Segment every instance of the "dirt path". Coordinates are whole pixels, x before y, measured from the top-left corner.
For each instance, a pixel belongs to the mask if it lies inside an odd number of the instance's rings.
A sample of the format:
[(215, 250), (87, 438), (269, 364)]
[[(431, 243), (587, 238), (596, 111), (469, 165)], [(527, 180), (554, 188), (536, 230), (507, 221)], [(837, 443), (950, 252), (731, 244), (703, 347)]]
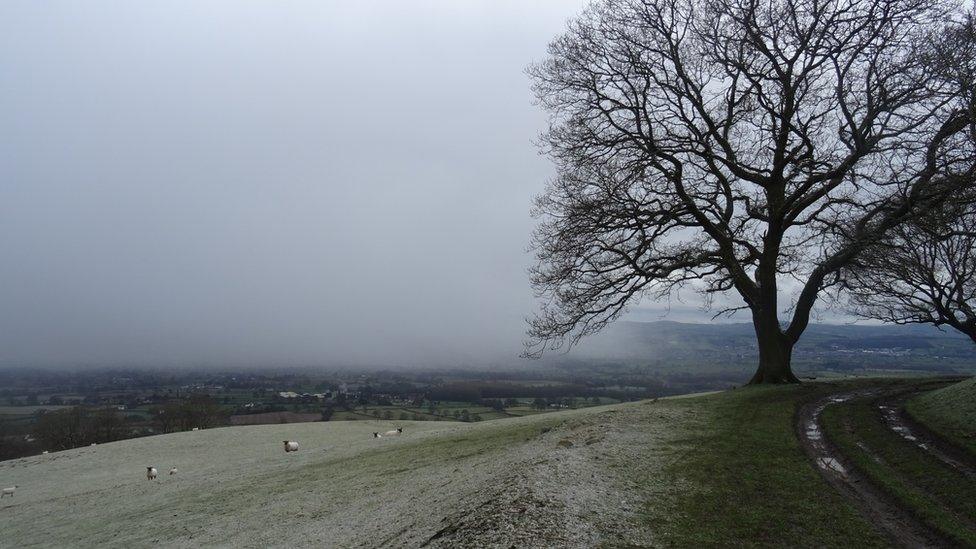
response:
[(801, 407), (797, 414), (796, 427), (798, 437), (805, 451), (814, 462), (825, 480), (850, 499), (870, 522), (887, 535), (897, 546), (916, 547), (942, 547), (948, 545), (945, 539), (915, 518), (913, 514), (871, 483), (866, 477), (858, 472), (838, 449), (825, 438), (821, 418), (824, 409), (828, 406), (853, 400), (881, 398), (890, 390), (882, 385), (853, 391), (842, 392), (824, 397)]

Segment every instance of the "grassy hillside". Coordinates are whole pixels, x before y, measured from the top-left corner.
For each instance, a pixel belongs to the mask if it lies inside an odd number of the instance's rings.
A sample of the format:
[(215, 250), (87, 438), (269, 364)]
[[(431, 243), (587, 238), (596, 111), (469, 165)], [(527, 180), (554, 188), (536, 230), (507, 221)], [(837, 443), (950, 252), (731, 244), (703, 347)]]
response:
[[(256, 547), (287, 544), (328, 546), (587, 545), (699, 546), (703, 544), (880, 545), (884, 542), (839, 495), (826, 485), (802, 454), (792, 431), (796, 403), (827, 389), (811, 383), (802, 387), (752, 388), (705, 396), (614, 405), (470, 424), (443, 422), (395, 422), (405, 428), (403, 437), (374, 439), (371, 431), (390, 429), (395, 423), (367, 421), (234, 427), (142, 438), (0, 463), (0, 485), (19, 485), (16, 497), (0, 503), (0, 530), (9, 546), (94, 546), (121, 547), (209, 545)], [(301, 442), (301, 452), (286, 455), (280, 447), (285, 438)], [(154, 464), (162, 475), (154, 483), (145, 479), (145, 466)], [(165, 475), (171, 465), (180, 468), (176, 476)]]
[(976, 455), (976, 378), (972, 378), (950, 386), (923, 394), (909, 401), (907, 405), (907, 410), (911, 416), (932, 430)]

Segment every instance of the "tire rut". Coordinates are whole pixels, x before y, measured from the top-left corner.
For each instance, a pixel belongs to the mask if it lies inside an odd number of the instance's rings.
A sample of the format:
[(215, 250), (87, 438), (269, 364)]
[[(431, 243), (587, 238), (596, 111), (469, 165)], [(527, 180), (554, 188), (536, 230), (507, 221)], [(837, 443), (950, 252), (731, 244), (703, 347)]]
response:
[(971, 479), (976, 479), (976, 463), (971, 456), (947, 443), (911, 418), (904, 409), (905, 401), (923, 391), (911, 391), (882, 398), (877, 404), (886, 425), (890, 430), (934, 457), (950, 468)]
[(942, 536), (918, 520), (910, 511), (872, 483), (865, 475), (861, 474), (839, 450), (825, 438), (820, 416), (827, 406), (857, 399), (876, 398), (884, 396), (884, 387), (872, 387), (864, 389), (835, 393), (801, 406), (796, 417), (796, 429), (798, 438), (804, 450), (814, 463), (821, 476), (831, 485), (847, 497), (872, 524), (898, 546), (917, 547), (943, 547), (951, 544)]

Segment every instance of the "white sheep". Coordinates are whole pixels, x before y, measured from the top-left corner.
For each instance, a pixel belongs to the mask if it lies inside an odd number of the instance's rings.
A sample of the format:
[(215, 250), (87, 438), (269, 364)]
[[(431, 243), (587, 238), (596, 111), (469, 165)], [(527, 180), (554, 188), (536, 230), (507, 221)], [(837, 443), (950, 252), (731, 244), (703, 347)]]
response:
[(174, 466), (169, 471), (169, 475), (173, 475), (178, 473), (178, 469)]
[(299, 446), (298, 442), (285, 440), (283, 441), (285, 453), (293, 452), (297, 452), (299, 450)]
[(395, 430), (391, 430), (384, 433), (384, 436), (398, 436), (403, 433), (402, 432), (402, 428), (396, 428)]
[(147, 475), (147, 480), (154, 480), (157, 478), (158, 472), (156, 468), (151, 466), (147, 466), (147, 470), (146, 477)]
[(18, 486), (16, 485), (10, 487), (4, 488), (3, 487), (2, 492), (0, 492), (0, 499), (1, 499), (6, 496), (10, 496), (12, 498)]
[(50, 452), (46, 450), (44, 450), (43, 452), (42, 450), (42, 455), (46, 455)]
[(192, 431), (197, 431), (200, 429), (197, 427), (195, 427), (190, 430)]

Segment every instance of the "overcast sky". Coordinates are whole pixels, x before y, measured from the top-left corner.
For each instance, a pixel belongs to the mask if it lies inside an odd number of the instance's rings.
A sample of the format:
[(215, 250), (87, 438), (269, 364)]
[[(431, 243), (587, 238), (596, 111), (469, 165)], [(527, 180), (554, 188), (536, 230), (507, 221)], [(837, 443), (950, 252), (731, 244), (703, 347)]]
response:
[(513, 357), (519, 352), (525, 318), (533, 309), (526, 274), (530, 199), (541, 190), (552, 169), (532, 144), (545, 119), (532, 100), (524, 66), (544, 56), (546, 44), (582, 6), (582, 1), (320, 1), (48, 2), (29, 0), (0, 5), (0, 364), (49, 363), (251, 364), (290, 363), (462, 360), (491, 355)]
[[(300, 1), (285, 2), (228, 0), (50, 2), (27, 0), (0, 4), (0, 365), (56, 364), (239, 365), (448, 364), (515, 360), (534, 301), (527, 280), (531, 198), (541, 191), (553, 168), (532, 145), (546, 118), (533, 103), (524, 67), (544, 56), (546, 45), (584, 5), (584, 0)], [(671, 320), (701, 319), (693, 304), (675, 305)], [(660, 308), (637, 314), (642, 321), (661, 318)]]

